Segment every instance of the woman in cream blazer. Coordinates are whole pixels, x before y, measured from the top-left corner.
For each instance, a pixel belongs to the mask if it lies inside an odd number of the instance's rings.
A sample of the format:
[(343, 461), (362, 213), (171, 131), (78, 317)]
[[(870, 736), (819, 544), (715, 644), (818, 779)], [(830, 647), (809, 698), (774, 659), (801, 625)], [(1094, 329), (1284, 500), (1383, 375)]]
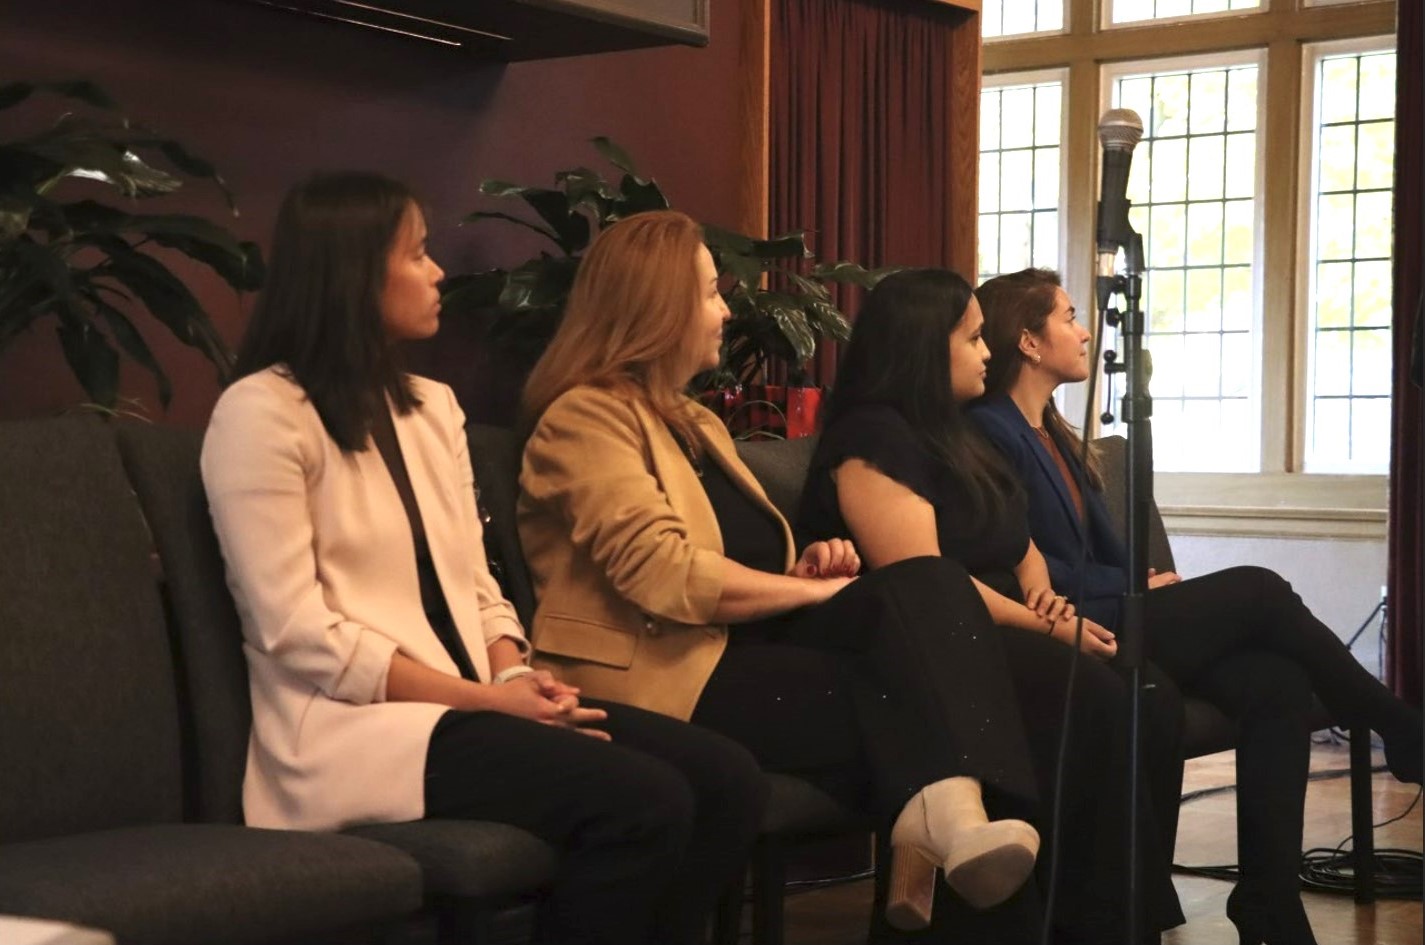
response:
[(247, 821), (254, 826), (323, 830), (359, 823), (442, 817), (510, 822), (563, 850), (562, 869), (538, 911), (535, 940), (545, 943), (690, 943), (699, 941), (709, 908), (740, 871), (759, 823), (766, 787), (748, 752), (726, 739), (629, 706), (581, 701), (579, 690), (525, 664), (523, 629), (487, 568), (462, 415), (448, 387), (400, 372), (393, 343), (432, 335), (438, 327), (440, 269), (426, 253), (424, 217), (405, 187), (374, 174), (316, 175), (289, 194), (279, 215), (268, 280), (238, 357), (238, 380), (221, 396), (205, 438), (201, 469), (244, 635), (254, 716), (243, 796)]
[[(1008, 684), (996, 636), (965, 572), (953, 562), (930, 557), (862, 576), (854, 547), (840, 540), (817, 542), (797, 556), (788, 527), (741, 461), (719, 419), (681, 393), (694, 373), (717, 365), (727, 309), (719, 295), (716, 270), (694, 222), (667, 210), (634, 216), (602, 231), (581, 263), (560, 328), (529, 380), (523, 403), (532, 428), (524, 453), (518, 523), (539, 598), (532, 635), (539, 661), (595, 696), (627, 702), (722, 732), (745, 744), (765, 767), (809, 777), (853, 803), (866, 801), (890, 829), (895, 852), (887, 918), (901, 928), (929, 924), (935, 866), (972, 906), (1000, 904), (1024, 884), (1035, 863), (1039, 836), (1022, 819), (988, 820), (982, 796), (1002, 812), (1029, 811), (1035, 789), (1018, 715), (996, 691)], [(995, 941), (1035, 940), (1034, 916), (1019, 911), (994, 931)]]

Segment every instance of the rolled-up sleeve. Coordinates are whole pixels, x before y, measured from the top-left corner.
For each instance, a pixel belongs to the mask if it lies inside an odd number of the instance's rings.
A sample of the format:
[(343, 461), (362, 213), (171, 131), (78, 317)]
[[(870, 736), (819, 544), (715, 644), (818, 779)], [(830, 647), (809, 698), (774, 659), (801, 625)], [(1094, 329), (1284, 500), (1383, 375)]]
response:
[(357, 704), (384, 701), (390, 660), (398, 645), (392, 639), (327, 607), (318, 573), (307, 484), (317, 449), (303, 434), (300, 402), (258, 380), (235, 385), (224, 394), (214, 411), (203, 445), (201, 469), (213, 521), (226, 564), (228, 582), (241, 613), (246, 644), (272, 657), (330, 697)]
[(651, 467), (645, 434), (631, 406), (611, 393), (583, 388), (562, 396), (545, 412), (526, 446), (521, 485), (533, 507), (547, 509), (563, 521), (575, 546), (584, 551), (605, 574), (617, 593), (649, 615), (684, 624), (709, 625), (723, 589), (724, 561), (721, 552), (692, 544), (685, 519), (674, 509)]

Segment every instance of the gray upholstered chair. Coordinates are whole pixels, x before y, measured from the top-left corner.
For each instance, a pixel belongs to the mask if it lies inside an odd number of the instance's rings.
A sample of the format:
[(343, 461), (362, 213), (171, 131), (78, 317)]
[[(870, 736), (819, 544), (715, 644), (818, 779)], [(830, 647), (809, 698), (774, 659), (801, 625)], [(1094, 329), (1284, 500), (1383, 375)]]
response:
[[(251, 717), (239, 619), (225, 583), (222, 557), (212, 527), (198, 466), (200, 436), (186, 431), (137, 424), (121, 426), (118, 436), (125, 462), (152, 531), (159, 554), (167, 600), (181, 650), (194, 729), (193, 756), (197, 777), (197, 805), (205, 818), (230, 823), (241, 823), (241, 789)], [(469, 943), (488, 939), (493, 912), (536, 894), (554, 876), (558, 856), (547, 844), (522, 830), (503, 824), (454, 820), (431, 820), (357, 827), (345, 833), (403, 849), (421, 865), (426, 898), (437, 914), (442, 943)]]
[(421, 906), (421, 872), (411, 857), (389, 846), (358, 838), (244, 828), (201, 807), (185, 788), (184, 751), (193, 735), (181, 710), (183, 690), (193, 684), (175, 673), (174, 648), (182, 642), (169, 638), (151, 556), (151, 544), (108, 426), (92, 418), (0, 423), (0, 712), (0, 912), (53, 918), (110, 930), (120, 942), (171, 945), (314, 941), (360, 929), (378, 931)]

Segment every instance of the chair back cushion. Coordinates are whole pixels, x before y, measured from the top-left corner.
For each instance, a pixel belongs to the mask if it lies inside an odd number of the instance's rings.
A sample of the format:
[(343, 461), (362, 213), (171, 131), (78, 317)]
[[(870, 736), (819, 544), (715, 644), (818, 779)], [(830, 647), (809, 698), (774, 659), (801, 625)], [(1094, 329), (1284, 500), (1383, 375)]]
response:
[(179, 727), (174, 665), (151, 558), (150, 541), (108, 427), (96, 418), (86, 417), (0, 423), (0, 629), (0, 835), (7, 843), (123, 826), (178, 821), (183, 817)]
[(530, 627), (534, 615), (535, 601), (532, 582), (525, 562), (516, 522), (516, 511), (523, 444), (511, 429), (472, 423), (466, 429), (484, 534), (485, 551), (492, 571), (516, 611), (523, 626)]
[(817, 436), (785, 440), (739, 440), (736, 445), (739, 456), (757, 478), (771, 501), (789, 522), (795, 523), (801, 495), (811, 460), (817, 444)]
[(179, 652), (180, 690), (185, 707), (185, 758), (190, 766), (193, 814), (205, 822), (242, 823), (242, 788), (251, 722), (246, 662), (242, 649), (241, 623), (225, 580), (224, 562), (212, 524), (199, 468), (202, 435), (195, 431), (134, 423), (117, 425), (117, 437), (123, 461), (151, 531), (159, 556), (164, 591)]
[[(1126, 498), (1125, 463), (1127, 442), (1124, 437), (1115, 435), (1096, 439), (1095, 444), (1100, 453), (1104, 483), (1104, 500), (1116, 533), (1126, 542)], [(1150, 507), (1148, 518), (1148, 554), (1149, 566), (1160, 571), (1175, 571), (1174, 559), (1164, 523), (1155, 500)]]

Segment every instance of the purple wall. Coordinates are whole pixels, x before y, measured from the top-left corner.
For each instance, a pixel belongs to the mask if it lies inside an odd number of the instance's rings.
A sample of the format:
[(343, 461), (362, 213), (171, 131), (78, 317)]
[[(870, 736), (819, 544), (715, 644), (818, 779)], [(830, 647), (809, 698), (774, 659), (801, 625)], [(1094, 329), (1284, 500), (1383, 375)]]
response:
[[(476, 187), (487, 176), (533, 182), (548, 181), (556, 169), (599, 160), (585, 140), (606, 133), (625, 146), (663, 186), (675, 206), (711, 223), (735, 223), (739, 149), (737, 3), (715, 4), (712, 42), (706, 49), (664, 48), (511, 65), (483, 62), (444, 49), (222, 0), (7, 0), (0, 12), (0, 81), (89, 78), (101, 83), (131, 116), (179, 140), (217, 164), (236, 193), (242, 216), (230, 224), (243, 237), (266, 243), (277, 204), (289, 184), (314, 168), (350, 166), (380, 170), (412, 183), (435, 208), (431, 247), (450, 272), (519, 261), (534, 246), (499, 228), (457, 228), (456, 221), (478, 205)], [(53, 413), (84, 399), (63, 361), (47, 320), (0, 354), (0, 419)], [(414, 367), (454, 385), (472, 417), (501, 419), (515, 396), (481, 349), (475, 327), (450, 320), (435, 341), (412, 353)], [(210, 366), (159, 329), (145, 332), (175, 382), (175, 399), (167, 415), (161, 413), (152, 382), (139, 370), (125, 367), (124, 393), (141, 398), (151, 417), (189, 426), (202, 425), (219, 391)], [(244, 321), (243, 306), (200, 268), (191, 279), (229, 341), (236, 344)], [(221, 217), (224, 208), (216, 193), (192, 186), (166, 206)], [(1, 136), (53, 114), (54, 103), (5, 113)]]

